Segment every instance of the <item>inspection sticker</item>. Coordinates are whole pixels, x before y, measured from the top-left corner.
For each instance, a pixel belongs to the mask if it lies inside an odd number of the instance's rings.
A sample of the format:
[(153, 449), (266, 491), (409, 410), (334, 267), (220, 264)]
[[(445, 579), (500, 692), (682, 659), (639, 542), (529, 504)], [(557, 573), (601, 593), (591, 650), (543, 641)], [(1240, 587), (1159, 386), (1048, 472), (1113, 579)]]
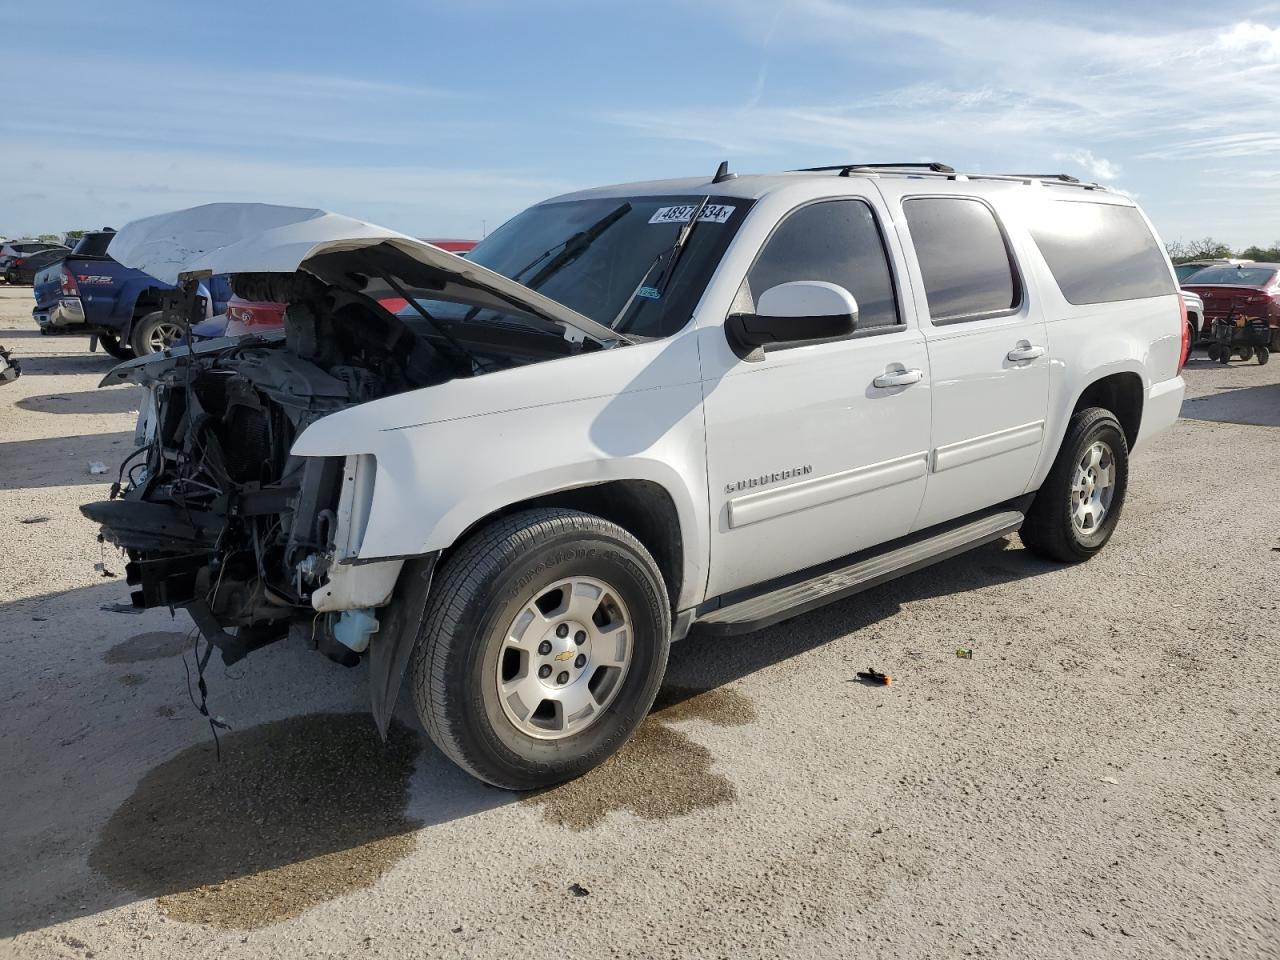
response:
[[(651, 217), (648, 223), (653, 224), (687, 223), (698, 205), (694, 203), (659, 208)], [(698, 222), (725, 223), (733, 213), (736, 208), (730, 205), (708, 203), (703, 209)]]

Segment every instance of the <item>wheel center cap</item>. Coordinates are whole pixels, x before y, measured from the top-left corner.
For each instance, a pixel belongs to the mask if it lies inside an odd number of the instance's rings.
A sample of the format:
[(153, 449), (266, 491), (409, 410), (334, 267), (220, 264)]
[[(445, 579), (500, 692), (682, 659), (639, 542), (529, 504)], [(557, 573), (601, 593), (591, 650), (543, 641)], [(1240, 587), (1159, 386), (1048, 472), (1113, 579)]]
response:
[[(545, 686), (553, 688), (563, 687), (575, 681), (590, 666), (590, 635), (581, 624), (571, 621), (563, 621), (552, 626), (544, 636), (534, 660), (534, 667)], [(562, 637), (561, 632), (566, 626), (567, 630)]]

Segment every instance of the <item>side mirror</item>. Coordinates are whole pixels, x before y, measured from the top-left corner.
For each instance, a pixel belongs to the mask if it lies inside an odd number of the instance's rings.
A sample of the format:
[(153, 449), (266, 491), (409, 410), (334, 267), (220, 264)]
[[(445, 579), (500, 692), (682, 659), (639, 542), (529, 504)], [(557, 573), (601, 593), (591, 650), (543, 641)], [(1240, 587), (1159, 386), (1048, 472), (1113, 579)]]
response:
[(726, 319), (726, 330), (732, 343), (750, 352), (769, 345), (833, 339), (849, 335), (857, 329), (858, 305), (852, 294), (841, 286), (823, 281), (793, 281), (774, 286), (759, 296), (755, 314), (733, 314)]

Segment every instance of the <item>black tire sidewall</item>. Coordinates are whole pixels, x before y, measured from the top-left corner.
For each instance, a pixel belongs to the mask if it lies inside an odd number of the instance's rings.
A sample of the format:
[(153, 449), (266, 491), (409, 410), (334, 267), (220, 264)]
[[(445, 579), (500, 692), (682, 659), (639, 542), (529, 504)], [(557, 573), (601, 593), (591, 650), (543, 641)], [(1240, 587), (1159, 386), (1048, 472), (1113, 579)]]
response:
[[(669, 640), (668, 616), (661, 583), (647, 558), (635, 552), (629, 545), (596, 532), (569, 531), (547, 539), (535, 549), (511, 557), (477, 590), (454, 631), (453, 642), (440, 652), (448, 658), (445, 681), (453, 704), (466, 705), (450, 720), (460, 747), (490, 774), (485, 779), (518, 789), (535, 787), (576, 777), (602, 762), (628, 739), (650, 709), (665, 670)], [(632, 658), (620, 690), (599, 719), (579, 734), (560, 740), (542, 740), (526, 735), (511, 724), (496, 697), (497, 658), (505, 632), (523, 607), (549, 585), (575, 575), (597, 578), (617, 590), (631, 617)]]
[[(1091, 557), (1106, 545), (1121, 517), (1127, 491), (1129, 461), (1127, 441), (1118, 421), (1108, 413), (1100, 411), (1085, 411), (1079, 424), (1069, 432), (1061, 461), (1055, 465), (1052, 478), (1053, 486), (1051, 494), (1058, 502), (1060, 509), (1055, 511), (1054, 522), (1060, 524), (1070, 550), (1081, 558)], [(1115, 461), (1116, 477), (1116, 489), (1104, 520), (1095, 532), (1084, 535), (1076, 529), (1071, 517), (1071, 491), (1075, 467), (1087, 449), (1100, 440), (1109, 446)]]
[(129, 336), (129, 344), (135, 355), (140, 356), (149, 355), (155, 352), (149, 349), (149, 328), (163, 318), (163, 311), (152, 311), (137, 320), (132, 326)]

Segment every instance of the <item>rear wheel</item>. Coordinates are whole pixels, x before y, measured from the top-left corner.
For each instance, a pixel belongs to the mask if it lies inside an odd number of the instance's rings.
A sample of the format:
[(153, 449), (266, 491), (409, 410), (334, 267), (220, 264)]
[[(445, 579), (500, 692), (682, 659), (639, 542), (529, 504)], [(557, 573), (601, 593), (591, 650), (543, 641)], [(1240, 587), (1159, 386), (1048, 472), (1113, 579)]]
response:
[(562, 509), (537, 509), (511, 515), (480, 530), (444, 563), (435, 584), (413, 656), (415, 700), (424, 726), (440, 749), (471, 774), (496, 786), (516, 790), (543, 788), (578, 776), (604, 761), (630, 737), (652, 704), (665, 670), (669, 641), (670, 613), (666, 590), (656, 564), (644, 547), (623, 529), (594, 515)]
[(1249, 346), (1245, 346), (1239, 349), (1239, 356), (1242, 361), (1247, 361), (1253, 358), (1255, 349)]
[(1257, 360), (1259, 365), (1265, 365), (1269, 360), (1270, 351), (1265, 347), (1258, 347), (1256, 353)]
[(163, 311), (155, 311), (145, 315), (134, 324), (130, 337), (130, 345), (135, 356), (141, 356), (159, 352), (172, 345), (183, 333), (182, 328), (177, 324), (164, 318)]
[(1034, 501), (1021, 530), (1021, 538), (1027, 547), (1040, 555), (1065, 563), (1078, 563), (1089, 559), (1106, 544), (1119, 520), (1127, 488), (1128, 444), (1121, 426), (1110, 412), (1101, 408), (1089, 408), (1073, 414), (1056, 460)]
[(112, 334), (98, 334), (98, 342), (105, 352), (114, 358), (122, 361), (131, 359), (135, 356), (131, 347), (122, 343), (118, 337)]

